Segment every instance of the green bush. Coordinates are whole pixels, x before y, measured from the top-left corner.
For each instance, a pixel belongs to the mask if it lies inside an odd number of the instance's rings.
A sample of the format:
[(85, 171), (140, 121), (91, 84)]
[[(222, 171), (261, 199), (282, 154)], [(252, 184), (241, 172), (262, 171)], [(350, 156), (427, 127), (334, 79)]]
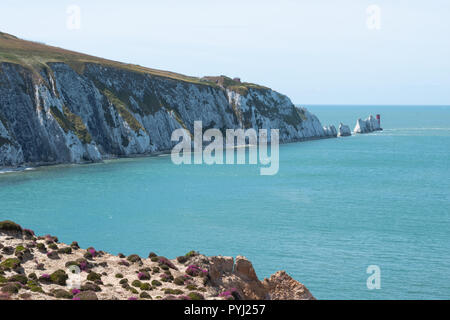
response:
[(28, 278), (25, 275), (19, 274), (15, 275), (14, 275), (8, 278), (8, 282), (18, 282), (24, 285), (28, 282)]
[(180, 276), (180, 277), (175, 278), (173, 282), (177, 285), (181, 285), (180, 286), (184, 285), (185, 280), (184, 277)]
[(157, 280), (154, 280), (150, 283), (154, 286), (160, 286), (163, 284), (161, 282)]
[(5, 270), (13, 270), (20, 266), (20, 260), (16, 258), (10, 258), (0, 263), (0, 267)]
[(57, 289), (53, 291), (53, 293), (56, 298), (65, 299), (71, 299), (73, 298), (73, 294), (65, 290), (61, 289)]
[(98, 300), (98, 298), (95, 292), (91, 291), (83, 291), (75, 295), (74, 299), (77, 300)]
[(4, 220), (6, 221), (0, 221), (0, 231), (11, 232), (22, 232), (22, 227), (14, 222), (9, 220)]
[(121, 278), (119, 279), (123, 278), (123, 274), (119, 273), (118, 272), (115, 276), (117, 278)]
[(5, 293), (7, 293), (14, 294), (19, 292), (20, 285), (18, 286), (17, 284), (13, 283), (9, 283), (1, 287), (1, 291)]
[(138, 280), (134, 280), (132, 283), (132, 286), (137, 287), (141, 287), (142, 283), (142, 282)]
[(50, 279), (52, 283), (64, 286), (66, 285), (66, 281), (68, 278), (68, 276), (64, 270), (57, 270), (50, 275)]
[(199, 293), (195, 292), (190, 292), (188, 295), (188, 297), (192, 300), (204, 300), (204, 296)]
[(141, 290), (147, 291), (152, 290), (152, 286), (148, 283), (142, 283), (140, 287)]
[(164, 292), (165, 294), (180, 295), (184, 293), (182, 290), (178, 289), (165, 289)]
[(133, 263), (136, 262), (140, 262), (141, 260), (142, 259), (138, 256), (140, 255), (134, 254), (130, 255), (127, 258), (127, 260)]
[(101, 280), (101, 275), (95, 272), (92, 271), (88, 274), (87, 279), (87, 280), (92, 281)]
[(146, 292), (140, 292), (142, 293), (138, 296), (142, 299), (152, 299), (150, 295)]

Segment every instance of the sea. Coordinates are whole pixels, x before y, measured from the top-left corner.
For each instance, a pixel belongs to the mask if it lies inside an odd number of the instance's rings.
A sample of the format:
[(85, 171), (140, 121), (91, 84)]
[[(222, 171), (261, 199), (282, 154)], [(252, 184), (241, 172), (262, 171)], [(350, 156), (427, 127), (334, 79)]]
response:
[(194, 249), (205, 255), (244, 256), (251, 260), (260, 279), (282, 270), (304, 284), (317, 299), (450, 299), (450, 106), (386, 106), (306, 105), (309, 110), (318, 116), (323, 125), (345, 123), (353, 129), (357, 119), (380, 113), (383, 131), (340, 138), (286, 144), (280, 145), (279, 173), (271, 176), (260, 175), (260, 165), (175, 165), (168, 155), (110, 160), (94, 164), (49, 166), (17, 171), (3, 170), (0, 175), (0, 220), (11, 219), (41, 235), (50, 234), (58, 236), (61, 242), (70, 243), (77, 240), (84, 249), (90, 246), (112, 253), (137, 254), (147, 257), (151, 251), (172, 259)]

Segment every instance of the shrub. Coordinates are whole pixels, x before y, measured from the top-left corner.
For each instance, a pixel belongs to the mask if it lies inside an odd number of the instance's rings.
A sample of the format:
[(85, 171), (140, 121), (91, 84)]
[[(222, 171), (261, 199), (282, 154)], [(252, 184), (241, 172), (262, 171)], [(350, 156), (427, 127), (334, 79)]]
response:
[(22, 284), (23, 285), (27, 284), (28, 280), (28, 279), (25, 275), (19, 274), (15, 275), (14, 275), (8, 278), (8, 282), (18, 282)]
[(184, 263), (189, 259), (185, 256), (180, 256), (176, 258), (178, 262), (183, 264)]
[(100, 292), (101, 290), (100, 286), (97, 285), (97, 284), (90, 282), (88, 282), (81, 286), (81, 291), (87, 291)]
[(153, 262), (157, 262), (158, 260), (158, 258), (156, 257), (152, 257), (149, 259)]
[(142, 293), (138, 296), (142, 299), (152, 299), (150, 295), (146, 292), (140, 292)]
[(146, 271), (142, 272), (139, 272), (138, 275), (138, 279), (141, 280), (150, 280), (150, 274)]
[(34, 231), (29, 229), (23, 229), (23, 236), (24, 234), (25, 238), (30, 239), (32, 239), (35, 235)]
[(196, 251), (192, 250), (184, 255), (186, 256), (184, 257), (188, 258), (193, 257), (198, 255), (198, 253)]
[(92, 281), (101, 280), (101, 275), (95, 272), (92, 271), (88, 274), (87, 279), (87, 280)]
[(57, 244), (53, 243), (50, 243), (48, 246), (49, 248), (53, 250), (57, 250), (58, 248)]
[(192, 291), (197, 290), (197, 286), (193, 284), (189, 284), (185, 287), (189, 290)]
[(125, 261), (126, 260), (122, 260), (117, 263), (120, 265), (122, 265), (127, 267), (130, 266), (129, 262)]
[(208, 275), (208, 271), (204, 269), (201, 269), (199, 266), (195, 265), (189, 265), (185, 272), (189, 275), (194, 277), (199, 276), (206, 276)]
[(174, 283), (177, 285), (181, 285), (180, 286), (184, 285), (185, 281), (186, 280), (182, 277), (178, 277), (174, 279)]
[(57, 251), (50, 251), (52, 252), (48, 252), (47, 255), (48, 258), (53, 260), (60, 259), (60, 258)]
[(159, 273), (160, 272), (160, 268), (158, 267), (153, 267), (152, 270), (154, 273)]
[(35, 292), (44, 293), (43, 289), (38, 285), (29, 285), (30, 291)]
[(150, 284), (148, 283), (142, 283), (140, 287), (141, 290), (147, 291), (152, 290), (152, 288)]
[(38, 250), (42, 253), (46, 253), (47, 251), (45, 244), (41, 243), (37, 243), (36, 247), (37, 247)]
[(127, 260), (133, 263), (137, 262), (141, 262), (141, 258), (138, 256), (140, 255), (134, 254), (130, 255), (127, 258)]
[(117, 278), (121, 278), (119, 279), (123, 278), (123, 274), (119, 273), (118, 272), (115, 276)]
[(65, 290), (61, 289), (57, 289), (53, 291), (54, 296), (57, 298), (67, 299), (71, 299), (73, 298), (73, 294)]
[(80, 248), (78, 242), (74, 241), (73, 241), (70, 246), (72, 249), (77, 250)]
[(163, 284), (161, 282), (157, 280), (154, 280), (150, 283), (154, 286), (160, 286)]
[(81, 292), (81, 290), (77, 289), (72, 289), (71, 292), (74, 296), (75, 295)]
[(164, 266), (166, 266), (172, 269), (177, 270), (179, 270), (176, 267), (171, 261), (164, 257), (159, 257), (159, 261), (158, 261), (162, 268), (164, 269)]
[(123, 253), (119, 253), (118, 256), (120, 258), (125, 258), (126, 257)]
[(128, 279), (124, 278), (125, 279), (121, 279), (119, 282), (119, 284), (124, 284), (128, 283)]
[(39, 282), (46, 283), (48, 284), (51, 283), (50, 275), (48, 274), (42, 274), (38, 279)]
[(195, 292), (190, 292), (188, 295), (188, 297), (192, 300), (204, 300), (204, 296), (202, 294)]
[(0, 231), (9, 232), (22, 232), (22, 227), (14, 222), (9, 220), (4, 220), (6, 221), (0, 221)]
[(218, 295), (218, 296), (223, 298), (227, 300), (234, 300), (234, 298), (233, 294), (237, 292), (238, 291), (234, 288), (232, 288), (232, 289), (224, 291)]
[(26, 248), (22, 245), (20, 245), (16, 247), (15, 250), (15, 255), (17, 255), (17, 254), (22, 252), (26, 250)]
[(130, 287), (129, 289), (131, 293), (132, 292), (134, 294), (138, 294), (139, 292), (134, 288)]
[(96, 248), (90, 247), (87, 249), (87, 253), (89, 253), (92, 258), (97, 256), (98, 254), (98, 252), (94, 249)]
[(64, 247), (66, 248), (62, 248), (58, 250), (59, 253), (64, 254), (71, 254), (72, 252), (72, 248), (70, 247)]
[(13, 270), (17, 269), (20, 265), (20, 260), (16, 258), (10, 258), (0, 263), (0, 267), (5, 270)]
[(31, 280), (37, 280), (37, 275), (34, 273), (30, 273), (32, 274), (29, 274), (28, 278)]
[(75, 295), (73, 299), (76, 300), (98, 300), (98, 298), (95, 292), (91, 291), (83, 291)]
[(153, 252), (150, 252), (148, 257), (150, 258), (157, 257), (157, 254)]
[(64, 286), (66, 285), (66, 281), (68, 278), (68, 276), (64, 270), (57, 270), (50, 275), (50, 279), (52, 283)]
[(13, 283), (9, 283), (1, 287), (1, 291), (5, 293), (15, 294), (19, 292), (19, 288), (20, 288), (17, 284)]
[(184, 293), (182, 290), (178, 289), (165, 289), (164, 292), (166, 294), (180, 295)]
[(135, 280), (132, 282), (132, 286), (136, 287), (140, 287), (142, 285), (141, 281), (137, 280)]

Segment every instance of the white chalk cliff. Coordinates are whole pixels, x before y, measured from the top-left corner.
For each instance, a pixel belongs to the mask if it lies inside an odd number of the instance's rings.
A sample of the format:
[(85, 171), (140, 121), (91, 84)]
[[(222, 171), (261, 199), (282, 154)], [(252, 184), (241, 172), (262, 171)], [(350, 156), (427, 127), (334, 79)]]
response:
[(338, 136), (343, 137), (347, 136), (351, 136), (351, 131), (349, 126), (342, 123), (340, 123), (339, 128)]
[(359, 118), (356, 123), (354, 130), (354, 133), (370, 133), (370, 132), (382, 130), (380, 126), (379, 122), (376, 118), (371, 115), (369, 117), (364, 120), (363, 120)]
[[(178, 128), (184, 128), (193, 133), (194, 121), (202, 121), (204, 129), (215, 128), (222, 130), (243, 128), (266, 129), (279, 129), (280, 143), (334, 137), (338, 134), (333, 126), (324, 128), (317, 117), (304, 108), (298, 108), (284, 95), (265, 87), (233, 80), (225, 76), (200, 79), (136, 66), (123, 64), (64, 50), (64, 61), (58, 61), (62, 49), (47, 46), (18, 39), (13, 36), (0, 33), (0, 167), (28, 165), (91, 162), (114, 157), (147, 154), (170, 150), (177, 142), (171, 142), (171, 133)], [(26, 64), (21, 56), (24, 48), (30, 48), (27, 62), (35, 58), (38, 62), (31, 65)], [(8, 59), (4, 60), (2, 50), (8, 53)], [(15, 45), (20, 49), (14, 51)]]

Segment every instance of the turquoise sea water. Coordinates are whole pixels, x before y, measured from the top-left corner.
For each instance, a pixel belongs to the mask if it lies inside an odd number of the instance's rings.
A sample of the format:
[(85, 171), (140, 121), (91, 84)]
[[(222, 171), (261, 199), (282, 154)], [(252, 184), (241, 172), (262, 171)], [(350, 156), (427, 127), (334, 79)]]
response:
[[(304, 283), (318, 299), (450, 299), (450, 107), (416, 106), (309, 106), (310, 110), (320, 118), (323, 124), (345, 122), (353, 128), (356, 118), (381, 113), (384, 132), (341, 138), (289, 144), (280, 146), (280, 172), (274, 176), (259, 176), (259, 166), (195, 165), (174, 166), (168, 156), (115, 160), (99, 164), (46, 167), (24, 172), (0, 174), (0, 220), (11, 219), (41, 234), (55, 234), (64, 242), (78, 241), (83, 248), (90, 246), (114, 253), (136, 253), (147, 256), (150, 251), (172, 258), (194, 249), (208, 255), (244, 255), (252, 261), (260, 278), (268, 276), (278, 270), (284, 270)], [(368, 290), (366, 285), (368, 265), (378, 265), (381, 270), (381, 290)]]

